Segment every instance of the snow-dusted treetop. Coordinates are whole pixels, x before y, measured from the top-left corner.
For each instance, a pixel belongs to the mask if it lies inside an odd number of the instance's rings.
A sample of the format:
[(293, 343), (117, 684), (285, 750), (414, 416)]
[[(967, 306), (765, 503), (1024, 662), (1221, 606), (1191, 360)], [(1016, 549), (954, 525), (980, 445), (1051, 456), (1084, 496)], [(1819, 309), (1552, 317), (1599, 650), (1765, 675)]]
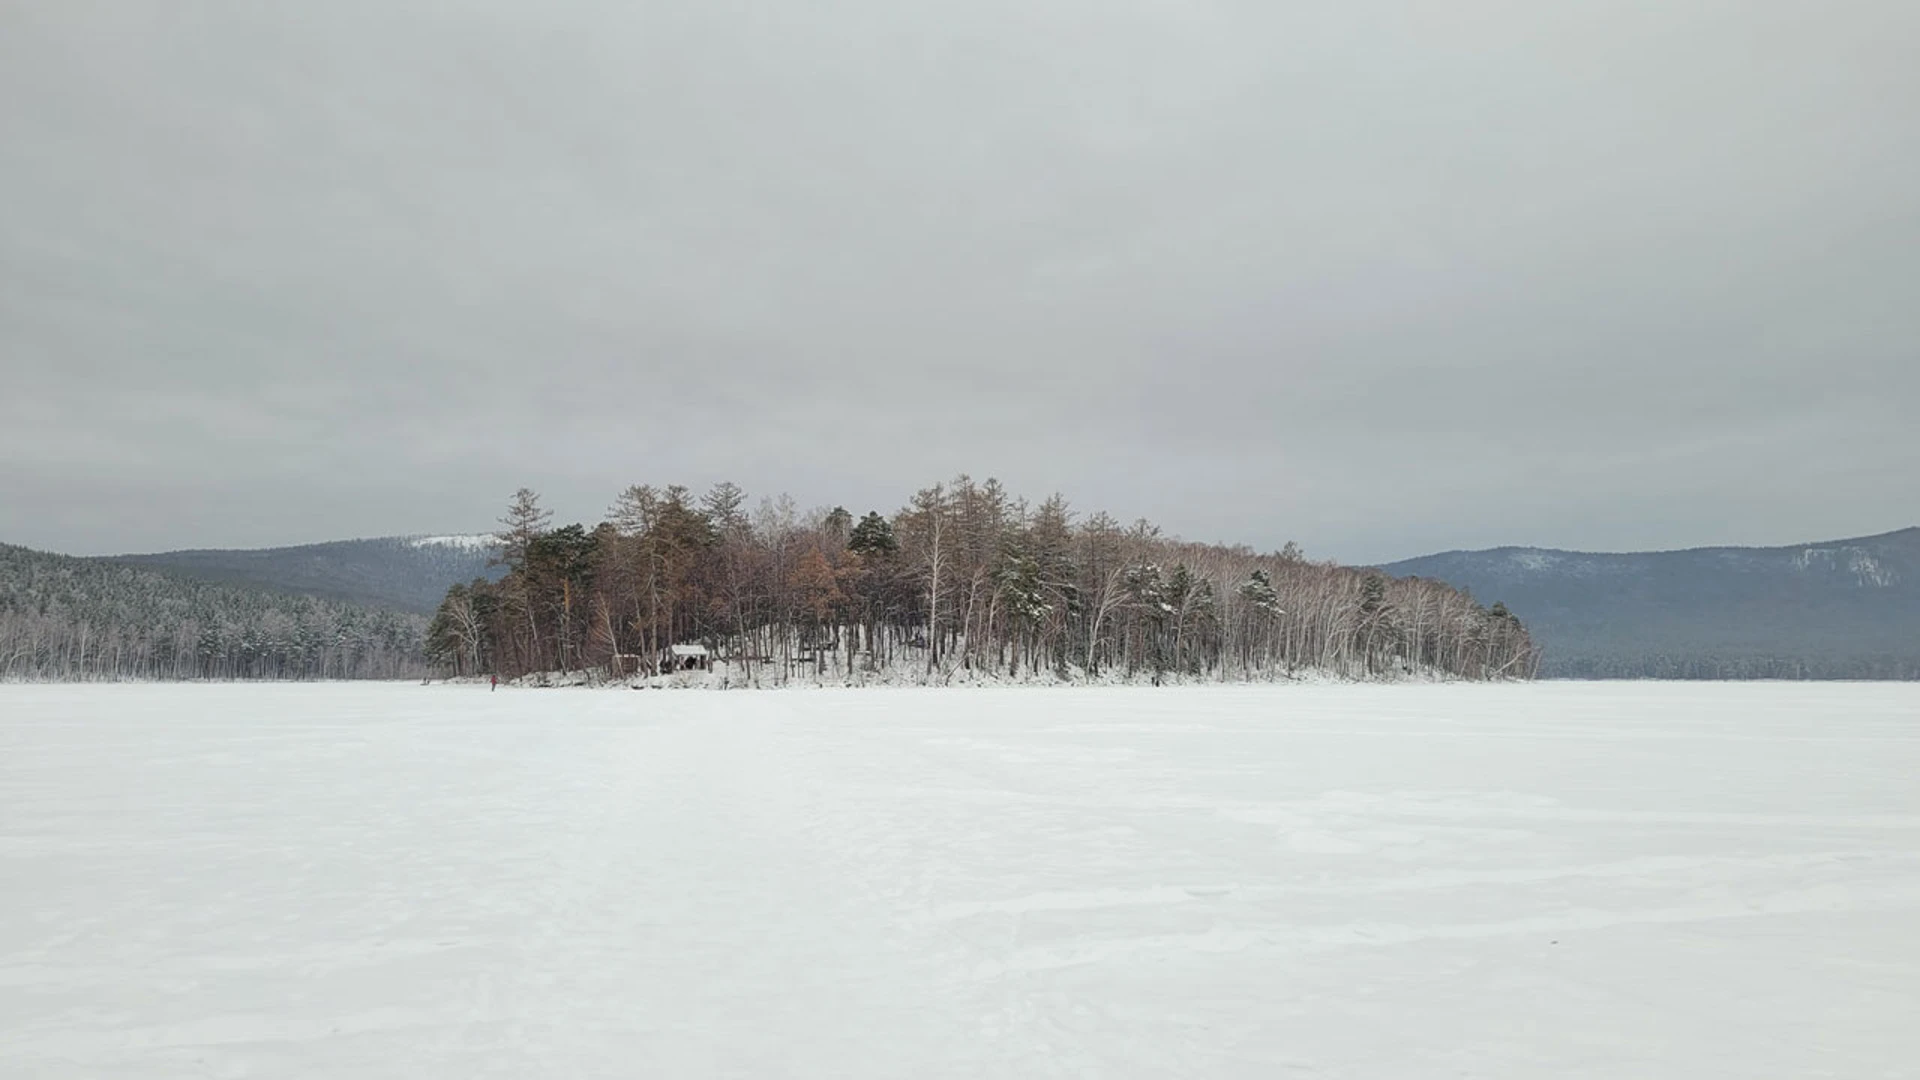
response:
[(496, 538), (491, 534), (481, 533), (414, 537), (409, 539), (410, 546), (417, 548), (434, 547), (447, 547), (468, 550), (484, 550), (497, 544)]

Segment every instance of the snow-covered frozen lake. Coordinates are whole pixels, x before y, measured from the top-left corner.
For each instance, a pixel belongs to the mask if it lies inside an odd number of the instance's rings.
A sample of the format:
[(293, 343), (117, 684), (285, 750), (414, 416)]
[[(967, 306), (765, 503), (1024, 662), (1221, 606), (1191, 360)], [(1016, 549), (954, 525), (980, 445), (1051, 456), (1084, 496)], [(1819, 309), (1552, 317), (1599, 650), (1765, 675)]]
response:
[(0, 687), (0, 1077), (929, 1077), (1920, 1077), (1920, 685), (1541, 685), (737, 692), (511, 691), (457, 685)]

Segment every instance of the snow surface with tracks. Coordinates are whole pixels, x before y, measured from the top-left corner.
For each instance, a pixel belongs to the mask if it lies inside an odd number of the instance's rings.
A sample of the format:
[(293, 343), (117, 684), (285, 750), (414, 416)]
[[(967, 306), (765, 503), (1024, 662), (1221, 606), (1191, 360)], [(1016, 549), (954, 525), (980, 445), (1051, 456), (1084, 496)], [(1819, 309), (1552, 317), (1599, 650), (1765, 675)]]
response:
[(676, 693), (392, 685), (0, 687), (0, 1077), (403, 1077), (1887, 1077), (1920, 1075), (1920, 686), (1567, 684)]

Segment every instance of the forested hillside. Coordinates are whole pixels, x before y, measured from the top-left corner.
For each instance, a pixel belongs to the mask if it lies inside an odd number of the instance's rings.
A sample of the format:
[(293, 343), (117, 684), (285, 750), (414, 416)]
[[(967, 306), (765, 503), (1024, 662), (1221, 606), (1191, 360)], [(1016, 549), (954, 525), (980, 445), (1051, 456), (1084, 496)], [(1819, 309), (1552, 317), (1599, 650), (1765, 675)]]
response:
[(110, 560), (184, 573), (201, 578), (422, 613), (432, 613), (452, 584), (466, 582), (478, 576), (499, 576), (489, 565), (491, 549), (486, 537), (442, 536), (438, 537), (395, 537), (338, 541), (280, 548), (239, 550), (217, 549), (116, 556)]
[(1503, 608), (1484, 609), (1453, 587), (1309, 561), (1293, 549), (1271, 554), (1170, 540), (1144, 521), (1126, 527), (1103, 513), (1080, 518), (1057, 496), (1035, 506), (997, 485), (962, 478), (922, 490), (892, 516), (835, 509), (804, 514), (783, 497), (749, 510), (742, 490), (726, 483), (697, 498), (681, 487), (634, 487), (620, 495), (603, 523), (554, 528), (531, 490), (518, 492), (499, 538), (507, 576), (450, 589), (429, 631), (429, 649), (448, 671), (520, 673), (605, 667), (649, 670), (664, 648), (679, 643), (703, 644), (751, 682), (883, 672), (942, 682), (963, 671), (1002, 677), (1197, 677), (1256, 680), (1310, 670), (1357, 677), (1434, 673), (1471, 678), (1530, 677), (1538, 657), (1526, 630)]
[(0, 679), (268, 679), (417, 677), (424, 673), (422, 646), (425, 618), (320, 599), (210, 582), (101, 560), (74, 558), (0, 544)]
[(1779, 548), (1715, 548), (1666, 552), (1600, 554), (1529, 548), (1447, 553), (1388, 565), (1385, 572), (1435, 578), (1483, 596), (1499, 596), (1524, 618), (1544, 651), (1543, 676), (1588, 678), (1659, 678), (1920, 679), (1920, 527), (1881, 535)]

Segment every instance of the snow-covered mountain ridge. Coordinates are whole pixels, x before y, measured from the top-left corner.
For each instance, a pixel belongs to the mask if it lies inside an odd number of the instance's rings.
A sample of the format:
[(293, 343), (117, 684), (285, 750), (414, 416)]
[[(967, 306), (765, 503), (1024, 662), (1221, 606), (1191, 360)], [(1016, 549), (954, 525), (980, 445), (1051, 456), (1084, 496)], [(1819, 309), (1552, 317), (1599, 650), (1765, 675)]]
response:
[(115, 556), (111, 561), (171, 570), (211, 580), (252, 585), (412, 612), (432, 613), (450, 586), (499, 573), (489, 565), (493, 546), (491, 534), (442, 534), (348, 540), (270, 549), (215, 549)]

